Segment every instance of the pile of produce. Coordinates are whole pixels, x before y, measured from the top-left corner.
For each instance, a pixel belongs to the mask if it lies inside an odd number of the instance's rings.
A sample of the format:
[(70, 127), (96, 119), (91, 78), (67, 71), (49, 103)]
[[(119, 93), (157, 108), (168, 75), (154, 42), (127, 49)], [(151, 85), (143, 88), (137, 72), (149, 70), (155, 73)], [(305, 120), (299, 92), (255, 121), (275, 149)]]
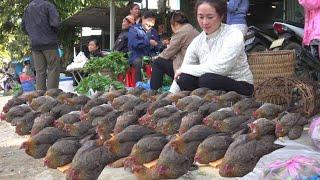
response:
[(114, 76), (111, 77), (116, 79), (119, 74), (120, 74), (124, 75), (126, 71), (129, 67), (129, 64), (125, 53), (115, 51), (110, 53), (106, 56), (102, 57), (96, 57), (87, 62), (84, 67), (84, 71), (90, 73), (96, 73), (101, 71), (102, 70), (106, 69), (113, 73)]
[(124, 88), (124, 84), (123, 83), (113, 79), (109, 76), (105, 75), (103, 75), (100, 73), (93, 73), (95, 74), (91, 74), (81, 80), (77, 87), (76, 86), (75, 91), (81, 94), (85, 94), (89, 92), (90, 88), (91, 89), (94, 91), (107, 91), (112, 87), (116, 89), (122, 89)]
[[(134, 88), (129, 90), (123, 89), (106, 92), (99, 92), (92, 97), (70, 93), (66, 93), (58, 89), (53, 89), (46, 91), (36, 91), (13, 98), (6, 104), (1, 113), (1, 118), (16, 127), (16, 133), (20, 135), (31, 134), (31, 138), (21, 145), (27, 154), (37, 159), (44, 158), (44, 164), (50, 168), (55, 168), (72, 163), (67, 171), (67, 179), (97, 179), (105, 166), (118, 167), (126, 167), (140, 179), (153, 179), (176, 178), (182, 176), (192, 169), (194, 164), (206, 164), (222, 159), (219, 169), (219, 175), (226, 177), (236, 177), (243, 176), (251, 171), (262, 156), (282, 147), (273, 143), (277, 137), (287, 136), (291, 139), (300, 138), (304, 125), (309, 122), (298, 113), (287, 112), (283, 107), (273, 104), (258, 102), (251, 98), (240, 95), (235, 92), (214, 91), (206, 88), (200, 88), (193, 91), (183, 91), (175, 94), (167, 93), (160, 93), (140, 88)], [(154, 166), (146, 167), (145, 164), (157, 160)]]
[[(95, 57), (86, 63), (83, 69), (85, 74), (89, 74), (85, 78), (81, 80), (77, 87), (76, 86), (75, 91), (81, 94), (88, 94), (89, 90), (98, 91), (108, 91), (112, 87), (116, 89), (124, 89), (124, 84), (118, 80), (118, 76), (125, 77), (126, 70), (130, 67), (125, 53), (121, 52), (115, 52), (117, 51), (109, 53), (107, 56), (101, 57)], [(108, 72), (105, 74), (102, 72)]]

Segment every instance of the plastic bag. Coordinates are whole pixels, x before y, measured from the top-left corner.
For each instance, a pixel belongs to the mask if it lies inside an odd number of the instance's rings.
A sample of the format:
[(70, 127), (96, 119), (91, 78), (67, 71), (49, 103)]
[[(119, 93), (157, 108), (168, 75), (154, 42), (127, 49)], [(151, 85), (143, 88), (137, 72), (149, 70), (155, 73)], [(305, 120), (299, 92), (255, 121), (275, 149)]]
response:
[(78, 69), (82, 69), (88, 60), (88, 59), (83, 52), (79, 52), (77, 56), (76, 55), (73, 61), (73, 63), (69, 64), (66, 69), (67, 69), (67, 71), (77, 70)]
[(151, 89), (150, 85), (150, 81), (144, 82), (139, 81), (136, 83), (136, 87), (140, 87), (146, 89), (146, 90), (150, 90)]
[(285, 161), (282, 161), (278, 160), (268, 165), (266, 169), (264, 171), (263, 177), (259, 178), (261, 179), (270, 180), (268, 179), (277, 180), (281, 180), (285, 179), (290, 180), (317, 179), (320, 177), (320, 163), (318, 160), (308, 157), (300, 155), (299, 156), (295, 156)]
[(320, 117), (316, 118), (312, 121), (312, 122), (310, 126), (309, 133), (310, 136), (315, 146), (319, 149), (320, 149)]
[(127, 71), (125, 77), (126, 86), (129, 87), (135, 87), (135, 71), (134, 67), (130, 67)]
[(82, 52), (79, 52), (77, 56), (75, 57), (73, 61), (76, 63), (86, 62), (88, 59), (85, 55), (84, 52), (80, 51)]

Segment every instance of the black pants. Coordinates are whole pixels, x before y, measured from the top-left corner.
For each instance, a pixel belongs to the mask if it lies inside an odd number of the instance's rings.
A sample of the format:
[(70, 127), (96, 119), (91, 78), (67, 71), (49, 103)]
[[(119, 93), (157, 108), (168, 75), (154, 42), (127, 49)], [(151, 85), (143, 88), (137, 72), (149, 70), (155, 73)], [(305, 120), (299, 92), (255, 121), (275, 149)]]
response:
[(150, 83), (151, 89), (156, 90), (162, 87), (163, 83), (163, 77), (165, 73), (173, 79), (174, 75), (173, 62), (172, 60), (168, 60), (160, 58), (159, 58), (155, 60), (154, 59), (152, 66), (152, 74)]
[(139, 82), (137, 81), (142, 81), (142, 75), (141, 71), (142, 67), (142, 59), (140, 58), (138, 58), (134, 60), (133, 63), (135, 70), (135, 83)]
[(217, 75), (219, 74), (209, 73), (203, 74), (202, 76), (198, 77), (193, 76), (186, 74), (182, 73), (177, 81), (177, 83), (182, 91), (183, 90), (191, 91), (198, 88), (205, 87), (213, 90), (217, 90), (234, 91), (240, 94), (249, 96), (253, 94), (254, 89), (253, 85), (244, 81), (237, 81), (225, 76)]

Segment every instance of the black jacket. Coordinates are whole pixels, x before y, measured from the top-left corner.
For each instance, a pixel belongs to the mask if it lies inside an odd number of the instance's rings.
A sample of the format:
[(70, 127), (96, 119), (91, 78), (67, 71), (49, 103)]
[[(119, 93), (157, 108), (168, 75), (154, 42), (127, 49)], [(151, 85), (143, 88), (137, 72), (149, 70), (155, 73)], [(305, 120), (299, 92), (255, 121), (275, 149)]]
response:
[(115, 51), (119, 51), (127, 53), (128, 51), (128, 28), (127, 30), (123, 30), (119, 35), (115, 42), (115, 44), (113, 50)]
[(59, 16), (55, 6), (51, 3), (45, 0), (32, 0), (26, 8), (24, 12), (22, 23), (22, 28), (29, 36), (31, 43), (32, 50), (40, 50), (57, 49), (58, 45), (58, 40), (57, 33), (61, 23), (59, 19)]
[(98, 50), (99, 51), (94, 52), (90, 54), (90, 57), (103, 57), (103, 56), (102, 52)]

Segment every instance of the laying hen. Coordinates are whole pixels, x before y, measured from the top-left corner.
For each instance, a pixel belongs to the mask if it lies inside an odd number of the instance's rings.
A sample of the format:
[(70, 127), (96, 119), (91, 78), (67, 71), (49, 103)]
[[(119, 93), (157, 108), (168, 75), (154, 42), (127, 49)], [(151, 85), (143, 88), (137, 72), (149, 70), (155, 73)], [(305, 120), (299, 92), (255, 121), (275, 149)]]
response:
[(68, 136), (68, 134), (57, 128), (51, 127), (46, 127), (46, 128), (42, 130), (37, 134), (34, 136), (33, 136), (28, 140), (22, 143), (21, 148), (24, 149), (27, 154), (37, 159), (45, 157), (46, 153), (50, 146), (56, 142), (57, 140)]

